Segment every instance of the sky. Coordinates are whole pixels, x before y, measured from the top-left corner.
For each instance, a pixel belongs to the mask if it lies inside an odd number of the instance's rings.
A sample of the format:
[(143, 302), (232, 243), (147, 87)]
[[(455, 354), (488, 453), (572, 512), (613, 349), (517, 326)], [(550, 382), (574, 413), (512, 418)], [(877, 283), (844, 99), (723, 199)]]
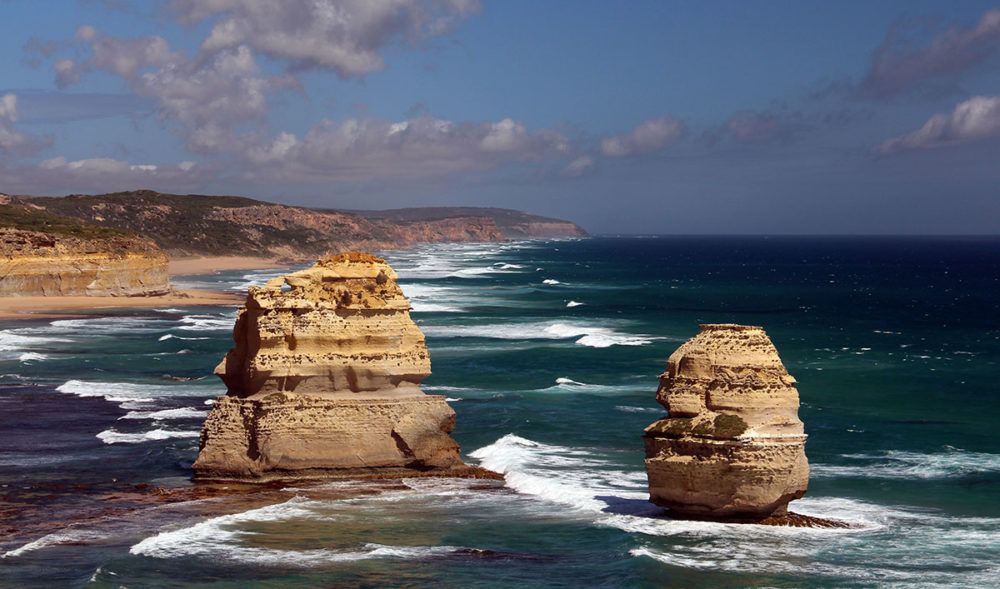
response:
[(145, 188), (175, 193), (233, 194), (298, 205), (356, 209), (459, 205), (508, 207), (570, 219), (596, 234), (1000, 234), (1000, 3), (969, 0), (688, 1), (486, 0), (0, 0), (0, 193), (46, 195), (98, 193)]

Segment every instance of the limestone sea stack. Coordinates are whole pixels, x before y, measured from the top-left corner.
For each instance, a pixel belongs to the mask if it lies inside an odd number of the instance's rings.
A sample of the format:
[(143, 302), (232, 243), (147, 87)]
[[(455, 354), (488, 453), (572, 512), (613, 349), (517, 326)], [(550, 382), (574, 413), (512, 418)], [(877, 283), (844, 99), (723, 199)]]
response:
[(657, 395), (657, 401), (667, 408), (669, 416), (648, 426), (644, 434), (651, 501), (682, 517), (713, 520), (754, 521), (785, 514), (789, 501), (802, 497), (807, 489), (809, 470), (804, 448), (806, 435), (797, 414), (799, 399), (795, 380), (787, 371), (770, 339), (761, 327), (729, 324), (702, 324), (699, 334), (679, 347), (669, 358)]
[(396, 274), (384, 260), (369, 254), (349, 253), (322, 259), (313, 267), (272, 280), (262, 287), (251, 287), (234, 329), (234, 346), (215, 370), (229, 390), (216, 401), (203, 427), (200, 453), (192, 468), (199, 479), (267, 479), (324, 476), (405, 476), (428, 473), (449, 476), (481, 476), (493, 474), (461, 463), (458, 444), (450, 437), (456, 417), (444, 397), (424, 394), (417, 385), (430, 373), (430, 359), (423, 334), (409, 316), (409, 303), (396, 282)]

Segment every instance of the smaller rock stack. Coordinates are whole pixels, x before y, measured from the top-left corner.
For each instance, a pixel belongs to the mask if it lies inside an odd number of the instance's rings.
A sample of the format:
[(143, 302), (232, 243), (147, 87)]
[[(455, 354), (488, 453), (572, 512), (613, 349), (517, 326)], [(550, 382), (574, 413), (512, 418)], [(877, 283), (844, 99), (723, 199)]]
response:
[(730, 324), (703, 324), (698, 335), (682, 345), (669, 358), (657, 394), (657, 401), (668, 409), (669, 416), (648, 426), (644, 434), (651, 501), (685, 518), (733, 521), (758, 521), (785, 514), (790, 501), (804, 496), (810, 471), (804, 449), (806, 436), (797, 414), (799, 398), (794, 379), (785, 369), (772, 342), (761, 327)]

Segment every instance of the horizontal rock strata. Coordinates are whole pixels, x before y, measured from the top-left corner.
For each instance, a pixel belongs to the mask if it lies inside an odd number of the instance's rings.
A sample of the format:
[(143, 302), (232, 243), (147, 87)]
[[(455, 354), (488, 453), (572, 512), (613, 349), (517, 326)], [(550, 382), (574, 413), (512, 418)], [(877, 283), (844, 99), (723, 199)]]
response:
[(810, 473), (804, 449), (806, 435), (797, 414), (799, 400), (795, 379), (787, 372), (767, 334), (759, 327), (710, 323), (669, 357), (667, 370), (662, 376), (656, 400), (667, 408), (669, 416), (645, 428), (646, 461), (651, 501), (684, 518), (754, 521), (785, 514), (788, 502), (804, 495)]
[(0, 228), (0, 296), (147, 296), (164, 294), (170, 291), (168, 269), (168, 257), (152, 242), (134, 237), (117, 236), (104, 238), (86, 238), (9, 228)]
[(439, 472), (448, 476), (487, 476), (461, 463), (458, 444), (450, 437), (456, 415), (441, 396), (426, 395), (417, 386), (430, 372), (430, 361), (423, 334), (409, 316), (409, 305), (396, 282), (395, 272), (381, 259), (367, 254), (348, 253), (321, 260), (314, 267), (273, 280), (263, 287), (251, 288), (234, 330), (235, 345), (215, 371), (228, 387), (227, 395), (216, 402), (202, 431), (201, 450), (194, 467), (197, 477), (259, 479), (312, 476)]

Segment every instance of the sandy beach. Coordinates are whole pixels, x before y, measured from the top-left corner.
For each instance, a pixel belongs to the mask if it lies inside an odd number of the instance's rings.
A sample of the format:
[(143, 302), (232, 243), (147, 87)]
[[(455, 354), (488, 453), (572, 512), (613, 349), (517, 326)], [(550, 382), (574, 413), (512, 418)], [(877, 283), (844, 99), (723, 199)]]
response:
[(237, 305), (243, 301), (244, 293), (202, 290), (173, 291), (167, 295), (143, 297), (107, 297), (73, 296), (48, 297), (42, 296), (12, 297), (0, 297), (0, 319), (19, 319), (100, 315), (113, 308), (149, 308), (175, 306), (214, 305)]
[(169, 272), (171, 276), (182, 275), (188, 275), (211, 274), (220, 271), (246, 269), (246, 270), (276, 268), (288, 265), (274, 259), (257, 257), (221, 256), (211, 257), (172, 258), (169, 263)]

